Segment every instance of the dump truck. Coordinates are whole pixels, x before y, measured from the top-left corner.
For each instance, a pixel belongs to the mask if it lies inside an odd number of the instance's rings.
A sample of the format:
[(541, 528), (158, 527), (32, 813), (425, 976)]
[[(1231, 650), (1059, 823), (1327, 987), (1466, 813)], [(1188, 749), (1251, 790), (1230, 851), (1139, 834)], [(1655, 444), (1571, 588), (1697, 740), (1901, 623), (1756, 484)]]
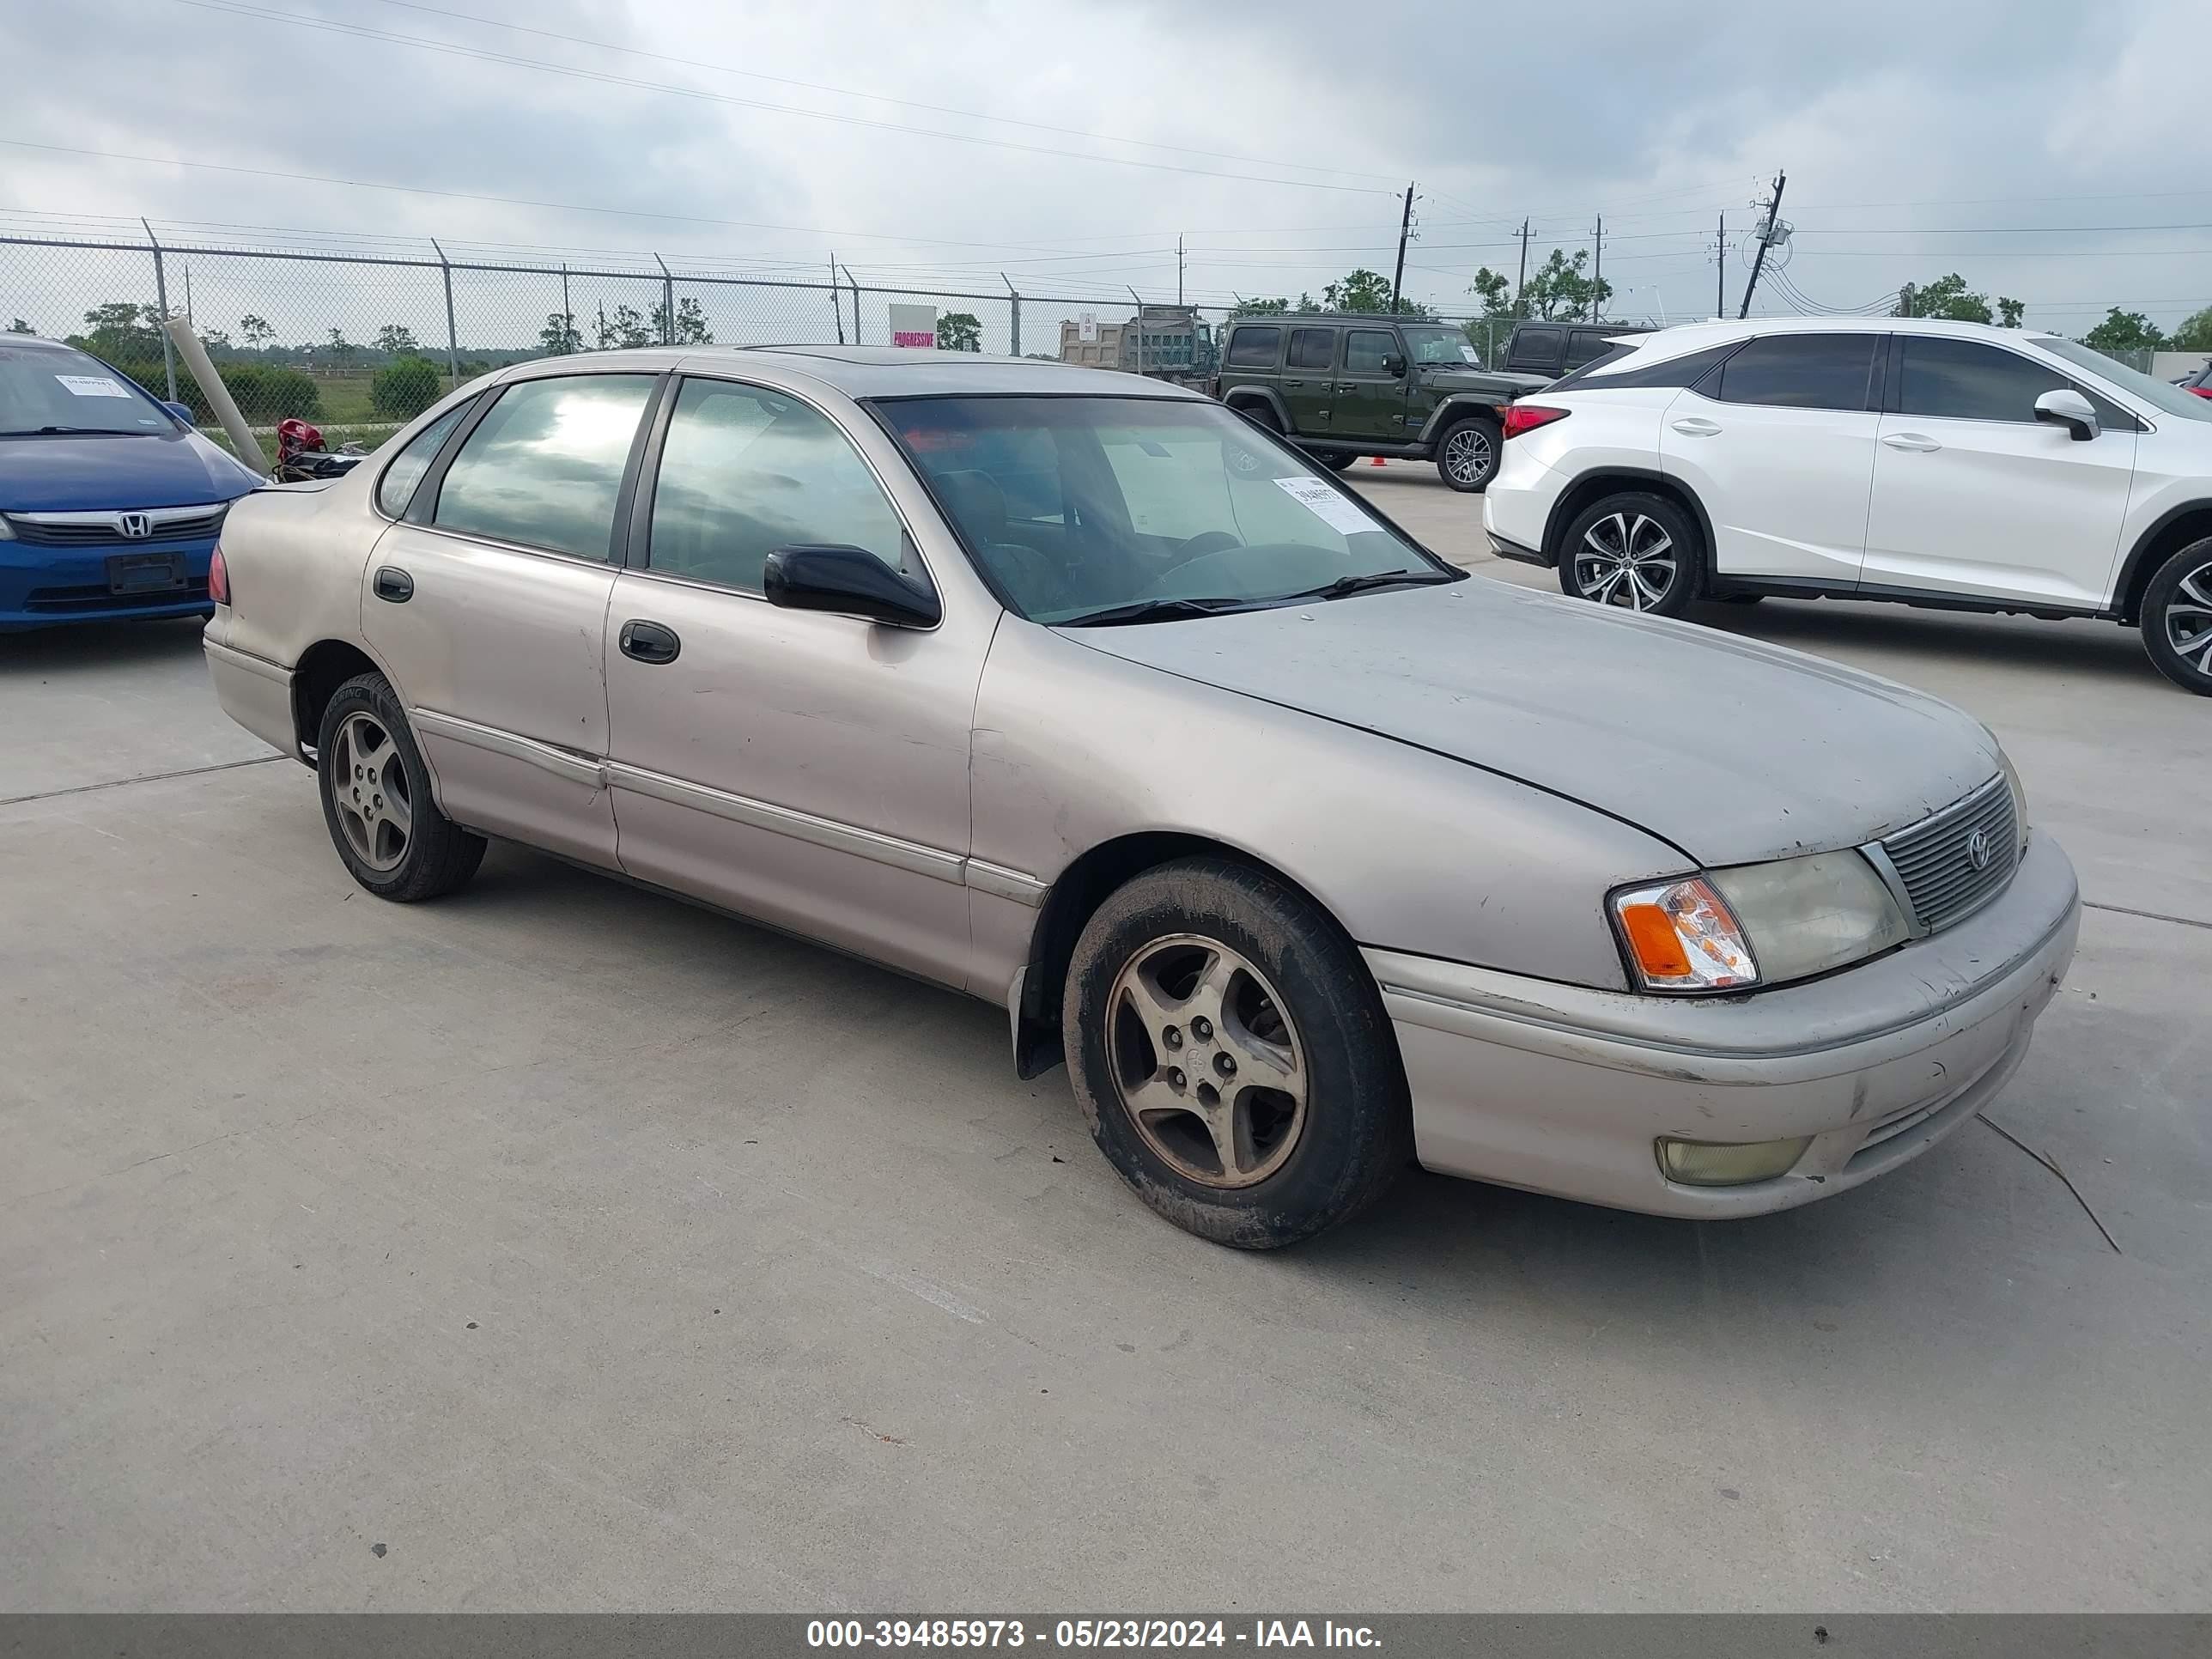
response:
[[(1218, 368), (1218, 351), (1210, 325), (1190, 307), (1146, 305), (1122, 321), (1064, 320), (1060, 325), (1060, 360), (1067, 363), (1122, 370), (1182, 383), (1206, 380)], [(1086, 330), (1096, 337), (1085, 338)]]

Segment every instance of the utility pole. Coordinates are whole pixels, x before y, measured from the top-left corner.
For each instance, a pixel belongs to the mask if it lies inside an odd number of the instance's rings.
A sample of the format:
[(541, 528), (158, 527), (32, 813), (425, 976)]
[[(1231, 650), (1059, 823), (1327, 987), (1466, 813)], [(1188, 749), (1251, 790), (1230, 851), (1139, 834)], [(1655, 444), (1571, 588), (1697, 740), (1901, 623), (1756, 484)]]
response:
[(1393, 280), (1391, 311), (1395, 313), (1399, 311), (1407, 245), (1410, 231), (1410, 221), (1414, 196), (1414, 184), (1410, 180), (1404, 198), (1400, 238), (1398, 241), (1395, 269)]
[(1602, 214), (1596, 216), (1594, 237), (1595, 256), (1595, 267), (1589, 310), (1589, 321), (1595, 322), (1601, 302), (1602, 278)]
[(830, 293), (838, 343), (842, 346), (845, 343), (842, 298), (838, 284), (836, 263), (833, 250), (830, 256)]
[(1515, 293), (1514, 311), (1516, 316), (1525, 316), (1524, 300), (1529, 235), (1529, 222), (1526, 217), (1519, 233), (1521, 246), (1519, 276)]
[(1182, 307), (1184, 301), (1184, 234), (1179, 231), (1176, 251), (1177, 259), (1177, 278), (1176, 303), (1179, 309)]
[(1717, 234), (1716, 255), (1717, 275), (1715, 320), (1724, 318), (1725, 306), (1725, 258), (1726, 246), (1725, 212), (1719, 216)]
[(1766, 218), (1739, 313), (1739, 320), (1747, 317), (1748, 308), (1769, 248), (1772, 243), (1779, 221), (1778, 210), (1786, 180), (1786, 173), (1778, 169), (1771, 198), (1766, 204)]

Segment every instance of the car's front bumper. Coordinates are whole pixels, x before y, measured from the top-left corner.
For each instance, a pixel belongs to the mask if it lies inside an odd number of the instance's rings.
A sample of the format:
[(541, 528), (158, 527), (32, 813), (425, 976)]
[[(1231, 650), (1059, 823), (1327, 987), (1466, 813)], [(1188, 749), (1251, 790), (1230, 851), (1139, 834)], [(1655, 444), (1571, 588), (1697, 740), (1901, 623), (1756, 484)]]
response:
[[(1431, 1170), (1644, 1212), (1705, 1218), (1761, 1214), (1832, 1195), (1904, 1164), (1960, 1126), (2002, 1088), (2025, 1056), (2033, 1024), (2062, 979), (2075, 951), (2080, 904), (2073, 868), (2057, 842), (2038, 832), (2006, 892), (1978, 914), (1946, 932), (1819, 981), (1733, 999), (1665, 999), (1563, 986), (1479, 968), (1376, 950), (1364, 951), (1393, 1019), (1412, 1091), (1418, 1156)], [(1654, 1143), (1661, 1137), (1738, 1144), (1810, 1135), (1812, 1143), (1787, 1175), (1736, 1187), (1688, 1187), (1662, 1176)]]
[[(213, 611), (207, 583), (214, 538), (189, 541), (152, 540), (73, 548), (54, 548), (14, 541), (0, 542), (0, 629), (17, 630), (88, 622), (208, 616)], [(172, 555), (179, 558), (182, 585), (149, 592), (117, 592), (110, 586), (110, 558), (145, 555)]]

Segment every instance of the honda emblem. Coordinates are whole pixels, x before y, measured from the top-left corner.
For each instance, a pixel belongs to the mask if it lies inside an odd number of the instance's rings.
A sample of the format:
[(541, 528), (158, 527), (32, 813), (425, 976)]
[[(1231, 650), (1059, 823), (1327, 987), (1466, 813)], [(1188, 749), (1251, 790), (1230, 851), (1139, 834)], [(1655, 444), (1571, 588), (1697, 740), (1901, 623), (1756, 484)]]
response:
[(123, 537), (129, 539), (145, 539), (151, 534), (152, 524), (149, 515), (143, 513), (124, 513), (118, 515), (118, 525)]

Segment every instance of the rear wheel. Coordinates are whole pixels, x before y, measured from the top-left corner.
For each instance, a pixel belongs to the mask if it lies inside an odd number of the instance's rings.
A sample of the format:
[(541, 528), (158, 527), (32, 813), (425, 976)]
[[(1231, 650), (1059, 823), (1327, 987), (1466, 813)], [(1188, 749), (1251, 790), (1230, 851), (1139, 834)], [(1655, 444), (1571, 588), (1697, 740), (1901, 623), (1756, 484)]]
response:
[(339, 687), (325, 710), (318, 737), (318, 776), (327, 827), (342, 861), (362, 888), (394, 902), (412, 902), (450, 892), (472, 877), (486, 848), (484, 840), (446, 818), (433, 798), (428, 775), (395, 694), (381, 673), (357, 675)]
[(1437, 465), (1445, 483), (1455, 490), (1468, 493), (1482, 492), (1496, 472), (1503, 430), (1493, 419), (1478, 416), (1461, 420), (1445, 429), (1437, 442)]
[(1411, 1113), (1394, 1034), (1376, 988), (1355, 948), (1313, 903), (1261, 872), (1221, 859), (1182, 860), (1139, 876), (1109, 898), (1086, 925), (1074, 952), (1064, 1006), (1064, 1038), (1073, 1081), (1098, 1146), (1135, 1193), (1163, 1216), (1196, 1235), (1240, 1249), (1269, 1249), (1297, 1242), (1350, 1217), (1378, 1198), (1412, 1158)]
[(1626, 491), (1600, 499), (1577, 514), (1566, 531), (1558, 563), (1560, 587), (1570, 596), (1651, 614), (1678, 617), (1699, 594), (1705, 561), (1698, 533), (1688, 516), (1674, 501), (1648, 492)]
[(2153, 577), (2144, 594), (2140, 625), (2146, 649), (2158, 668), (2178, 684), (2200, 695), (2212, 696), (2212, 537), (2185, 546), (2169, 557)]

